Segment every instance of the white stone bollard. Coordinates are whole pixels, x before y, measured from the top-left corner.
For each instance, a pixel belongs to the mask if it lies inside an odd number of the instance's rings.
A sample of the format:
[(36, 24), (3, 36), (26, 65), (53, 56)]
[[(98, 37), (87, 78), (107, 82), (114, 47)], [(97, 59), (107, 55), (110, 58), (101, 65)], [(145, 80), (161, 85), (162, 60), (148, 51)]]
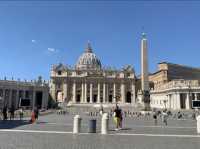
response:
[(81, 119), (80, 115), (75, 115), (74, 119), (73, 132), (75, 134), (79, 133), (81, 129)]
[(197, 133), (200, 133), (200, 115), (198, 115), (196, 119), (197, 121)]
[(102, 116), (101, 129), (101, 134), (108, 134), (109, 121), (108, 114), (109, 113), (104, 113)]

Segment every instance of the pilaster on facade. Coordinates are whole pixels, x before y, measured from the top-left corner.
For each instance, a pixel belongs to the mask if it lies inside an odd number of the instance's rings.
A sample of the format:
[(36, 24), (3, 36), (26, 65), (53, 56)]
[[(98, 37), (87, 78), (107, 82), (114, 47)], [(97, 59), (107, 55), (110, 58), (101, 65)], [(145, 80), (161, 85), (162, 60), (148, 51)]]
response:
[(106, 101), (106, 85), (107, 84), (103, 83), (103, 103), (107, 102)]
[(84, 100), (85, 104), (87, 101), (87, 82), (85, 82), (84, 86), (85, 84), (84, 90), (85, 88), (84, 97), (85, 97)]
[(34, 109), (36, 105), (36, 92), (37, 91), (33, 90), (33, 95), (32, 99), (33, 103), (32, 105), (32, 109)]
[(100, 97), (101, 91), (101, 85), (102, 84), (98, 83), (98, 90), (97, 99), (97, 103), (98, 103), (102, 102), (100, 100), (101, 95)]
[(116, 83), (113, 83), (113, 103), (116, 103)]
[(19, 106), (19, 90), (17, 88), (16, 93), (16, 101), (15, 108), (18, 108)]
[(90, 103), (93, 103), (93, 85), (94, 84), (90, 83)]
[(9, 98), (8, 102), (8, 106), (11, 107), (12, 105), (12, 89), (10, 89), (9, 92), (9, 97), (7, 98)]
[(135, 97), (135, 86), (132, 82), (131, 87), (131, 102), (134, 106), (136, 104)]
[(85, 99), (84, 92), (84, 83), (82, 83), (81, 86), (81, 102), (84, 103), (84, 97)]
[(121, 84), (121, 102), (124, 103), (125, 103), (125, 85), (123, 81)]
[(186, 109), (190, 109), (190, 96), (188, 92), (186, 95), (186, 100), (185, 105), (186, 103)]
[(106, 101), (104, 102), (108, 103), (109, 101), (109, 93), (110, 89), (109, 88), (109, 84), (107, 82), (106, 87)]
[(52, 98), (52, 99), (56, 100), (57, 96), (56, 98), (56, 87), (54, 83), (51, 84), (50, 94)]
[(194, 93), (195, 97), (194, 101), (195, 100), (197, 100), (197, 93)]
[(63, 95), (64, 101), (65, 103), (68, 98), (68, 86), (67, 82), (64, 82), (63, 87)]
[(3, 103), (4, 105), (2, 106), (5, 106), (6, 101), (5, 100), (5, 96), (6, 92), (5, 94), (5, 89), (3, 89), (3, 96), (2, 94), (3, 99)]
[(74, 80), (73, 84), (73, 88), (72, 99), (73, 103), (76, 103), (76, 82)]
[(180, 109), (181, 108), (180, 105), (180, 93), (177, 93), (176, 96), (176, 109)]

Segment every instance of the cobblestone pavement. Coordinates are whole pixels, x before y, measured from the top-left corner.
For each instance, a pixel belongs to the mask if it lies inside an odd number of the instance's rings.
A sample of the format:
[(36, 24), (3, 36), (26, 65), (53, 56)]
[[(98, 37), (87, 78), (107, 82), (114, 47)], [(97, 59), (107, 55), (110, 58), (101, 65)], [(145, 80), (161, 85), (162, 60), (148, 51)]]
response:
[(111, 118), (110, 121), (110, 130), (108, 135), (100, 135), (100, 118), (97, 117), (97, 133), (93, 134), (88, 134), (88, 121), (93, 117), (82, 116), (82, 133), (78, 135), (75, 135), (71, 133), (73, 126), (73, 116), (69, 115), (62, 115), (50, 114), (52, 115), (43, 116), (39, 118), (37, 124), (30, 124), (26, 121), (20, 122), (21, 121), (16, 121), (0, 122), (0, 149), (66, 149), (124, 149), (189, 149), (200, 149), (200, 135), (197, 135), (196, 130), (196, 121), (190, 120), (169, 120), (168, 126), (164, 126), (160, 120), (158, 121), (158, 125), (154, 126), (153, 120), (150, 118), (145, 119), (129, 118), (125, 118), (124, 123), (124, 129), (119, 131), (114, 131), (114, 126)]

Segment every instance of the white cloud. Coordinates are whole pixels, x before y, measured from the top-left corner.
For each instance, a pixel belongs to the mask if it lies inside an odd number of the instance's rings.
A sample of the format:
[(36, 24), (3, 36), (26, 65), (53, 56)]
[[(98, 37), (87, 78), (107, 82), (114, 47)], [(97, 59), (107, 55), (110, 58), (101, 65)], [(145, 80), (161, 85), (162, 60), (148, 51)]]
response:
[(48, 51), (51, 52), (56, 52), (59, 51), (54, 48), (48, 48)]
[(32, 43), (36, 43), (36, 40), (32, 39), (31, 41)]

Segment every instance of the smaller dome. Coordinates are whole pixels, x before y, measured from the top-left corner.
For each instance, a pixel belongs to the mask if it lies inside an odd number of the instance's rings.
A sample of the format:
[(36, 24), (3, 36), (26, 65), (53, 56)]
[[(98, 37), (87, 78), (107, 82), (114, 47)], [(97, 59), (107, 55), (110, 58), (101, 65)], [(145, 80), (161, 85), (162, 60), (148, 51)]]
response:
[(77, 68), (75, 69), (84, 70), (97, 70), (101, 69), (101, 63), (100, 61), (94, 53), (93, 53), (90, 43), (88, 43), (84, 53), (80, 56), (77, 62), (75, 67)]

